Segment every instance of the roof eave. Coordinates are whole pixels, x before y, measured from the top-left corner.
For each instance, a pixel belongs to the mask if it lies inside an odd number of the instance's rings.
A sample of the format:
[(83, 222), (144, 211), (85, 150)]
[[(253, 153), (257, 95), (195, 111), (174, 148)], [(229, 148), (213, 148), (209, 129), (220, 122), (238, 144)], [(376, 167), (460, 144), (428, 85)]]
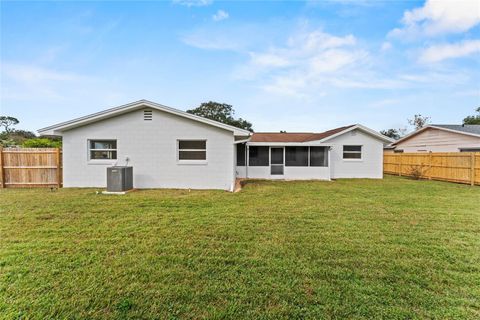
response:
[(383, 135), (360, 124), (356, 124), (339, 132), (329, 136), (320, 140), (322, 142), (324, 142), (344, 134), (354, 130), (358, 129), (378, 138), (378, 139), (388, 143), (393, 143), (395, 140)]
[(247, 130), (242, 129), (202, 117), (184, 112), (180, 110), (169, 107), (146, 100), (141, 100), (120, 106), (112, 108), (68, 121), (51, 126), (39, 129), (38, 132), (41, 135), (45, 135), (52, 134), (54, 131), (58, 136), (64, 131), (92, 123), (118, 115), (123, 114), (144, 106), (173, 114), (186, 118), (210, 125), (230, 131), (237, 136), (250, 136), (251, 132)]
[(390, 145), (395, 146), (399, 143), (409, 139), (410, 138), (430, 128), (441, 130), (454, 133), (460, 134), (477, 137), (480, 137), (480, 135), (478, 134), (461, 131), (436, 126), (432, 125), (428, 125), (411, 133), (395, 141)]

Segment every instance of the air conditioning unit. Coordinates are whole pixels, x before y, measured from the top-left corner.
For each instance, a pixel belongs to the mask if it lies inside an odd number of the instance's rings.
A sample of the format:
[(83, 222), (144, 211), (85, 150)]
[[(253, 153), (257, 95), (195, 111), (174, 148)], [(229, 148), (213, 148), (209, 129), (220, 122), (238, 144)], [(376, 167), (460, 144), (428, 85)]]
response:
[(133, 167), (129, 166), (114, 166), (107, 168), (107, 192), (121, 192), (128, 191), (133, 189)]

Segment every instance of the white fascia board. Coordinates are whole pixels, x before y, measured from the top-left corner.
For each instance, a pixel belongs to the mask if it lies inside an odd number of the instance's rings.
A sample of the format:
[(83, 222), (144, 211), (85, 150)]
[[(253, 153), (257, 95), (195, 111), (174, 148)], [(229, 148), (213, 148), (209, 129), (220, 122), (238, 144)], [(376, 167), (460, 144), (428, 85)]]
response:
[(60, 135), (63, 131), (95, 122), (132, 111), (140, 108), (147, 107), (173, 114), (220, 128), (233, 132), (234, 135), (243, 136), (250, 136), (251, 132), (247, 130), (241, 129), (212, 120), (195, 115), (176, 109), (145, 100), (142, 100), (131, 103), (99, 112), (75, 119), (37, 130), (42, 135)]
[(327, 137), (319, 141), (323, 142), (327, 141), (356, 129), (360, 130), (385, 142), (389, 143), (393, 143), (395, 140), (381, 134), (369, 128), (359, 124), (357, 124), (353, 126), (342, 131)]
[(238, 140), (233, 143), (236, 144), (245, 143), (249, 141), (251, 139), (246, 139), (242, 140)]

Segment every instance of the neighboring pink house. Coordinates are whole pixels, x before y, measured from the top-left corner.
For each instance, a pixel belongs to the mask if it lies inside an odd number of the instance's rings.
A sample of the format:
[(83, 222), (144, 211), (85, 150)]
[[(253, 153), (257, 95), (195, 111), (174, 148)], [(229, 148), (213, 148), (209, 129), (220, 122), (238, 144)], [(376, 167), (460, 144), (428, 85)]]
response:
[(385, 148), (385, 152), (393, 152), (397, 153), (406, 152), (480, 152), (480, 125), (429, 125), (408, 135), (396, 141)]

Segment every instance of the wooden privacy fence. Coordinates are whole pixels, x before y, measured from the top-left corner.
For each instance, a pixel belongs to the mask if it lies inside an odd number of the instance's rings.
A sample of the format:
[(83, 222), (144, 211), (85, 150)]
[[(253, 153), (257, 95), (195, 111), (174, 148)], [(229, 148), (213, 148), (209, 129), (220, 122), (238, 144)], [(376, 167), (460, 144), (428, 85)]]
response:
[(392, 154), (388, 153), (384, 154), (384, 173), (408, 176), (414, 175), (414, 170), (423, 178), (428, 179), (454, 182), (475, 185), (480, 185), (480, 153), (458, 152), (452, 153), (402, 153)]
[(62, 151), (57, 148), (8, 148), (2, 149), (0, 146), (0, 188), (11, 187), (62, 187)]

